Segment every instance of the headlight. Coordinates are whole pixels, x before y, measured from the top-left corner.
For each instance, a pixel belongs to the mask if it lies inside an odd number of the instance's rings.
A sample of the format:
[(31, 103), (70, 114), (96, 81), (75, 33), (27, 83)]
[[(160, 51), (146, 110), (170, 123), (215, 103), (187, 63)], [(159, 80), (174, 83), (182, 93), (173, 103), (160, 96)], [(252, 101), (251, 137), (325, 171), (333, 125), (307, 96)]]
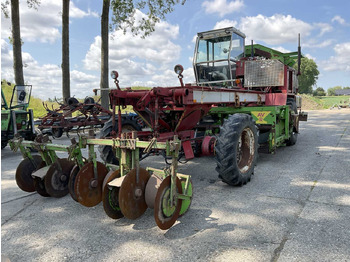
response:
[(26, 120), (22, 120), (21, 123), (22, 126), (25, 126), (26, 124)]
[(175, 66), (174, 69), (175, 73), (179, 75), (182, 74), (183, 70), (184, 70), (182, 65), (179, 64)]
[(111, 74), (112, 79), (117, 79), (118, 77), (118, 72), (116, 71), (112, 71)]

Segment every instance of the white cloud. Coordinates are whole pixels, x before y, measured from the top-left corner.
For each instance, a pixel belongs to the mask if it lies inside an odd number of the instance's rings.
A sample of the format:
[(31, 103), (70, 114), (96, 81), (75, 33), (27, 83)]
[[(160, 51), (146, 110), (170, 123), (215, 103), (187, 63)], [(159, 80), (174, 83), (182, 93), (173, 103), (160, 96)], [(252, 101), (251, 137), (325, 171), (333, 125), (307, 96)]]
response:
[(307, 59), (311, 59), (315, 61), (316, 61), (316, 57), (314, 57), (310, 54), (305, 54), (305, 57), (309, 58)]
[(340, 44), (336, 44), (334, 48), (335, 54), (335, 56), (332, 56), (328, 59), (324, 61), (321, 61), (321, 67), (326, 71), (341, 71), (350, 72), (350, 42)]
[(321, 42), (314, 39), (312, 39), (307, 42), (303, 43), (302, 46), (306, 48), (323, 48), (328, 47), (334, 43), (334, 40), (332, 39), (328, 39)]
[(215, 24), (214, 29), (226, 28), (227, 27), (236, 27), (237, 25), (237, 21), (225, 19), (225, 20), (220, 21)]
[(337, 22), (342, 25), (347, 25), (346, 21), (341, 16), (337, 15), (333, 17), (331, 21), (333, 22)]
[[(22, 58), (24, 67), (23, 69), (25, 82), (32, 85), (33, 89), (32, 93), (34, 97), (38, 97), (44, 99), (58, 97), (62, 97), (62, 71), (60, 65), (47, 64), (41, 65), (28, 53), (22, 51)], [(92, 89), (99, 87), (99, 77), (75, 70), (70, 72), (71, 80), (71, 96), (75, 95), (82, 98), (87, 94), (92, 94)], [(2, 39), (1, 42), (1, 78), (14, 83), (13, 62), (13, 53), (8, 43)]]
[(326, 23), (315, 23), (314, 25), (315, 27), (320, 29), (319, 37), (324, 35), (324, 34), (332, 31), (333, 29), (334, 28), (330, 25)]
[(227, 2), (227, 0), (214, 0), (210, 1), (204, 1), (201, 6), (205, 8), (205, 12), (209, 14), (218, 13), (220, 17), (222, 17), (226, 15), (231, 13), (240, 11), (244, 6), (243, 0), (236, 0)]
[(273, 49), (283, 53), (286, 53), (293, 52), (289, 50), (284, 48), (285, 47), (279, 46), (277, 47), (270, 47)]
[[(179, 80), (176, 75), (174, 71), (169, 69), (170, 70), (166, 70), (160, 74), (154, 75), (152, 78), (152, 82), (157, 84), (155, 85), (165, 87), (179, 86), (180, 84)], [(183, 83), (194, 83), (195, 81), (193, 69), (192, 67), (185, 69), (182, 75), (183, 75)]]
[[(109, 70), (118, 70), (120, 78), (120, 82), (122, 86), (145, 83), (149, 84), (153, 81), (151, 77), (158, 74), (163, 70), (167, 70), (173, 67), (180, 57), (181, 47), (173, 42), (179, 36), (179, 26), (170, 24), (164, 21), (162, 21), (156, 25), (155, 30), (151, 35), (143, 39), (139, 36), (133, 36), (129, 30), (125, 34), (120, 30), (115, 31), (110, 35), (109, 46)], [(100, 70), (100, 55), (101, 37), (97, 36), (91, 46), (84, 59), (84, 67), (89, 70)], [(137, 20), (145, 16), (139, 11), (136, 12)], [(177, 79), (175, 74), (172, 76)]]
[(269, 17), (260, 14), (254, 17), (243, 17), (240, 22), (239, 29), (247, 35), (247, 39), (252, 39), (255, 41), (263, 41), (268, 44), (274, 45), (279, 44), (290, 42), (297, 42), (298, 32), (303, 36), (308, 36), (310, 33), (313, 27), (309, 24), (301, 20), (295, 18), (290, 15), (284, 16), (286, 15), (276, 14), (270, 17)]
[[(24, 42), (35, 42), (52, 43), (61, 37), (59, 29), (62, 25), (62, 19), (61, 15), (62, 9), (62, 1), (41, 1), (37, 11), (32, 8), (28, 8), (26, 1), (20, 1), (20, 11), (21, 37)], [(72, 1), (70, 3), (70, 19), (88, 17), (86, 16), (98, 17), (97, 13), (90, 11), (86, 12), (76, 7)], [(6, 19), (2, 12), (1, 17), (2, 24), (1, 27), (1, 37), (5, 39), (11, 36), (11, 19)]]

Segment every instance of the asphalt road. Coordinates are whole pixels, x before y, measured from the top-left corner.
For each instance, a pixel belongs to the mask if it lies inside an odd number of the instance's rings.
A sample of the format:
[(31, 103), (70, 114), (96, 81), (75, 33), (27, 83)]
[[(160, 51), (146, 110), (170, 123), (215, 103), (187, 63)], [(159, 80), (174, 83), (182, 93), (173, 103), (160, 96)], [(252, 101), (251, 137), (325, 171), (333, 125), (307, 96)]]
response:
[[(297, 144), (291, 147), (280, 148), (275, 155), (260, 154), (254, 177), (251, 182), (242, 187), (230, 187), (217, 179), (214, 159), (210, 157), (198, 158), (186, 164), (180, 164), (179, 172), (192, 175), (194, 190), (194, 197), (190, 210), (167, 231), (160, 230), (155, 223), (152, 210), (148, 209), (143, 216), (136, 220), (121, 219), (113, 220), (105, 215), (102, 204), (92, 208), (87, 208), (72, 200), (69, 195), (59, 199), (41, 197), (35, 193), (24, 193), (17, 187), (14, 177), (16, 168), (21, 159), (21, 155), (10, 151), (8, 147), (1, 151), (1, 254), (13, 261), (196, 261), (350, 261), (350, 109), (309, 111), (309, 122), (302, 122)], [(141, 162), (142, 166), (163, 167), (165, 162), (159, 157), (153, 157)], [(58, 139), (56, 143), (68, 143), (68, 139)]]

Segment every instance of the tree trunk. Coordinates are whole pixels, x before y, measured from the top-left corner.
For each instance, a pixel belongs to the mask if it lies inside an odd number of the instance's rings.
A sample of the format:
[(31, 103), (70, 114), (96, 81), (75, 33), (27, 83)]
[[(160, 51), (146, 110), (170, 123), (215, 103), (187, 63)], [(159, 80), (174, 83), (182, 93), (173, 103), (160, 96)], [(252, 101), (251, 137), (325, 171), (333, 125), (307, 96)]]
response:
[(109, 42), (109, 16), (110, 0), (103, 0), (103, 7), (101, 19), (101, 76), (100, 80), (101, 96), (101, 104), (104, 108), (108, 109), (109, 105), (109, 93), (107, 89), (109, 88), (109, 68), (108, 63), (109, 45), (108, 40)]
[(16, 85), (24, 85), (23, 69), (22, 54), (21, 44), (20, 27), (19, 5), (19, 0), (11, 0), (11, 14), (12, 30), (13, 52), (13, 62), (15, 81)]
[(67, 100), (70, 96), (70, 73), (69, 52), (69, 8), (70, 0), (63, 0), (62, 21), (62, 92), (64, 101), (67, 102)]

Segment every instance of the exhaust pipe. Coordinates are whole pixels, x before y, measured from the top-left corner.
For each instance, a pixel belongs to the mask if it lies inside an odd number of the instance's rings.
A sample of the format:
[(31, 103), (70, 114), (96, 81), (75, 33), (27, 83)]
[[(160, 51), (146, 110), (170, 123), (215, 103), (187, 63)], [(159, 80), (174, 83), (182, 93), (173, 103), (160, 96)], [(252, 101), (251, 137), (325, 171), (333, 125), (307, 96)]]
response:
[(301, 75), (300, 67), (301, 65), (301, 53), (300, 38), (300, 32), (298, 35), (298, 67), (297, 76)]

